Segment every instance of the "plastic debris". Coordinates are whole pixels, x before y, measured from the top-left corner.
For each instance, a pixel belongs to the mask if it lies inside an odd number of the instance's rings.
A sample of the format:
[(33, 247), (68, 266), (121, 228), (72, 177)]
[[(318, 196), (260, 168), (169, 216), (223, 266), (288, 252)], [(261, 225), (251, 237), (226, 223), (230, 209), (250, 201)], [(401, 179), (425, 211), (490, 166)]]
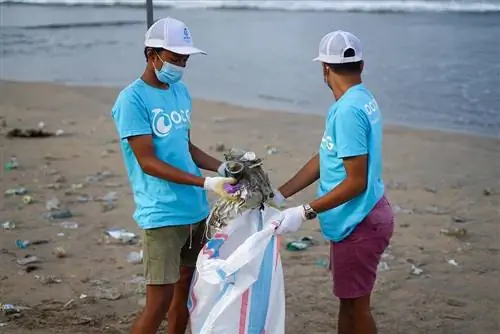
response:
[(408, 214), (412, 214), (415, 212), (411, 209), (409, 209), (403, 208), (397, 205), (393, 205), (392, 208), (394, 212), (394, 213), (399, 214), (397, 213)]
[(56, 247), (53, 251), (52, 253), (58, 258), (65, 258), (67, 255), (67, 253), (65, 249), (61, 247)]
[(5, 304), (0, 304), (0, 308), (5, 315), (19, 314), (20, 313), (24, 310), (30, 309), (29, 307), (19, 306), (21, 305)]
[(116, 228), (112, 228), (114, 229), (109, 229), (104, 233), (108, 236), (125, 244), (135, 244), (138, 240), (138, 236), (135, 234), (124, 229)]
[(142, 263), (143, 257), (143, 252), (142, 250), (139, 252), (130, 252), (127, 256), (127, 262), (131, 263), (132, 264), (138, 264)]
[(28, 192), (26, 188), (22, 187), (18, 187), (20, 188), (12, 188), (5, 191), (4, 194), (6, 196), (19, 195), (23, 195), (27, 193)]
[(25, 249), (26, 248), (30, 245), (38, 245), (45, 244), (49, 243), (49, 240), (37, 240), (33, 241), (25, 240), (19, 240), (19, 239), (15, 241), (16, 246), (21, 249)]
[(377, 268), (377, 271), (380, 272), (386, 271), (390, 269), (388, 263), (384, 261), (380, 261)]
[(73, 217), (73, 215), (71, 211), (66, 209), (66, 210), (53, 211), (44, 213), (43, 216), (45, 219), (52, 220), (61, 219), (65, 219)]
[(60, 227), (67, 229), (76, 229), (80, 226), (79, 225), (77, 222), (71, 221), (64, 221), (64, 222), (59, 223)]
[(446, 262), (449, 262), (447, 263), (454, 266), (458, 266), (459, 265), (456, 260), (452, 259), (450, 259)]
[(46, 200), (45, 206), (47, 211), (55, 211), (60, 209), (61, 203), (59, 199), (55, 197), (51, 199), (47, 201)]
[(452, 227), (448, 228), (444, 228), (440, 230), (440, 233), (448, 236), (461, 237), (463, 237), (467, 235), (467, 229), (463, 228)]
[(423, 274), (423, 269), (422, 269), (418, 267), (413, 264), (411, 265), (410, 274), (415, 276), (419, 276)]
[(41, 261), (35, 256), (28, 256), (26, 257), (21, 259), (17, 259), (17, 264), (22, 265), (22, 266), (31, 264), (35, 263), (39, 263)]
[(58, 129), (57, 131), (56, 129), (55, 136), (61, 136), (65, 134), (65, 131), (62, 129)]
[(6, 170), (10, 170), (17, 169), (19, 166), (19, 164), (16, 157), (11, 157), (4, 165), (4, 169)]
[(268, 155), (273, 155), (278, 153), (278, 149), (275, 147), (270, 145), (266, 145), (265, 148)]
[(288, 242), (286, 246), (287, 250), (292, 251), (300, 251), (308, 249), (308, 248), (314, 244), (314, 239), (309, 236), (305, 236), (307, 237), (302, 237), (296, 240)]
[(32, 204), (34, 200), (33, 200), (32, 196), (27, 195), (23, 196), (23, 200), (22, 198), (24, 204), (29, 205), (27, 204)]
[(2, 228), (6, 230), (11, 230), (16, 228), (16, 223), (12, 221), (6, 221), (1, 224)]
[(46, 275), (48, 276), (42, 275), (43, 276), (35, 275), (35, 279), (39, 280), (41, 283), (46, 285), (53, 284), (57, 284), (62, 282), (62, 279), (56, 277), (52, 275)]

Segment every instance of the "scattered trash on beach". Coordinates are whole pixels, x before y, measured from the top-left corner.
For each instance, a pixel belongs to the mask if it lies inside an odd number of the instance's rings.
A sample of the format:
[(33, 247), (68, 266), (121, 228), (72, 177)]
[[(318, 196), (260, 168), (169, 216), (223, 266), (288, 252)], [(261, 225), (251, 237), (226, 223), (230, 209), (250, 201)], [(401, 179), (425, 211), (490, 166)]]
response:
[(26, 195), (24, 196), (23, 196), (22, 200), (25, 205), (32, 204), (33, 202), (34, 201), (32, 196)]
[(460, 216), (452, 216), (452, 221), (456, 223), (464, 223), (468, 222), (468, 219), (465, 218)]
[(35, 263), (39, 263), (41, 261), (35, 256), (29, 256), (28, 254), (28, 256), (21, 259), (17, 259), (17, 261), (16, 261), (18, 265), (22, 265), (23, 266)]
[(265, 145), (265, 148), (268, 155), (273, 155), (278, 153), (278, 149), (276, 147), (269, 145)]
[(457, 261), (453, 259), (450, 259), (446, 262), (449, 264), (455, 266), (459, 266), (458, 262)]
[(5, 315), (9, 315), (18, 314), (22, 312), (23, 310), (27, 310), (31, 308), (27, 307), (25, 307), (20, 305), (6, 304), (1, 304), (0, 302), (0, 308)]
[(62, 283), (62, 279), (55, 277), (57, 276), (49, 275), (44, 276), (46, 275), (38, 276), (40, 275), (34, 275), (35, 279), (39, 280), (41, 283), (45, 285)]
[(424, 272), (423, 269), (420, 268), (413, 264), (411, 266), (410, 273), (411, 275), (416, 276), (421, 276), (423, 273)]
[(20, 249), (25, 249), (31, 245), (37, 245), (48, 244), (49, 242), (49, 240), (33, 240), (35, 241), (23, 240), (25, 241), (18, 239), (15, 242), (16, 246)]
[(11, 230), (16, 228), (16, 223), (12, 221), (6, 221), (1, 224), (2, 228), (6, 230)]
[(61, 228), (70, 229), (78, 229), (79, 225), (77, 222), (71, 221), (64, 221), (59, 224)]
[(45, 138), (55, 136), (55, 134), (51, 132), (46, 131), (42, 129), (26, 129), (14, 128), (10, 130), (9, 130), (6, 135), (7, 138)]
[(463, 237), (467, 235), (468, 231), (464, 228), (451, 227), (449, 228), (444, 228), (440, 230), (440, 233), (447, 236), (459, 237)]
[(16, 157), (11, 157), (4, 165), (4, 169), (7, 170), (11, 170), (19, 168), (20, 165), (19, 164)]
[(299, 239), (288, 242), (286, 246), (286, 249), (290, 251), (300, 251), (308, 249), (308, 248), (314, 244), (314, 239), (310, 236), (300, 237)]
[(22, 195), (26, 194), (29, 191), (25, 188), (23, 187), (19, 187), (17, 188), (13, 188), (7, 189), (4, 193), (5, 196)]
[(139, 252), (130, 252), (127, 256), (127, 262), (131, 263), (132, 264), (138, 264), (142, 263), (143, 259), (143, 252), (142, 250)]
[(485, 188), (483, 191), (483, 195), (486, 196), (491, 196), (493, 194), (493, 190), (489, 188)]
[(135, 244), (138, 240), (138, 236), (135, 234), (124, 229), (117, 228), (113, 228), (106, 231), (105, 230), (105, 234), (115, 240), (119, 241), (124, 244)]
[(61, 204), (60, 200), (56, 197), (46, 201), (45, 206), (46, 210), (49, 211), (55, 211), (60, 209)]
[(93, 295), (95, 299), (111, 300), (113, 301), (121, 298), (121, 294), (116, 288), (99, 286), (101, 287), (96, 288)]
[(403, 208), (397, 205), (393, 205), (392, 208), (394, 213), (399, 214), (397, 213), (408, 214), (412, 214), (415, 212), (411, 209), (409, 209)]
[(390, 269), (389, 265), (384, 261), (380, 261), (378, 265), (377, 270), (378, 272), (382, 272), (386, 271)]
[(53, 251), (52, 253), (58, 258), (63, 258), (67, 257), (67, 253), (65, 249), (61, 247), (56, 247)]
[(71, 211), (67, 209), (64, 210), (52, 211), (44, 213), (42, 216), (43, 216), (43, 218), (50, 220), (65, 219), (73, 217), (73, 215)]

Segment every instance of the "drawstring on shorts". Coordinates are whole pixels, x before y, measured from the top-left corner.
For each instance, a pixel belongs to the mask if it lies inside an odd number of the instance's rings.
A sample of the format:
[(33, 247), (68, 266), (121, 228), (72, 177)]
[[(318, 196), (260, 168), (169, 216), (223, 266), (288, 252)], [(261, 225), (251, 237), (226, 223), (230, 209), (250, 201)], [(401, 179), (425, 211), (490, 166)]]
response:
[(193, 228), (191, 223), (190, 225), (190, 229), (189, 244), (189, 250), (193, 249), (192, 248), (193, 232)]

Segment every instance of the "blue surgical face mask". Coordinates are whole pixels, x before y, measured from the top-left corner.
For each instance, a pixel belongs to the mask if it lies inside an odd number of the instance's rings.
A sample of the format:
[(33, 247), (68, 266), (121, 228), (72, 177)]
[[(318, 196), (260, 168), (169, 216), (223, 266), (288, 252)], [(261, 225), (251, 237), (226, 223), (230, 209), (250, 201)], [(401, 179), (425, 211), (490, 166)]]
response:
[(163, 64), (161, 69), (159, 70), (155, 68), (155, 73), (159, 81), (166, 84), (173, 84), (181, 80), (181, 79), (183, 75), (184, 68), (167, 62), (165, 61), (157, 54)]

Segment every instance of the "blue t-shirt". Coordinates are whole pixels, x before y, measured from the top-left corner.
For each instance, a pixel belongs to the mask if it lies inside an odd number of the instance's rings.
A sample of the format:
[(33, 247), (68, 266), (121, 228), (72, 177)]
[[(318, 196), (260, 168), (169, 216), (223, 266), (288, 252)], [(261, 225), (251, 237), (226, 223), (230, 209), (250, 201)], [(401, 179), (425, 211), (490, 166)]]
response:
[(343, 158), (363, 155), (368, 155), (368, 171), (367, 188), (362, 194), (335, 208), (319, 214), (319, 219), (322, 232), (325, 238), (334, 242), (339, 242), (347, 237), (355, 228), (369, 213), (384, 194), (384, 184), (382, 178), (382, 145), (383, 127), (382, 116), (375, 98), (364, 85), (360, 84), (350, 88), (330, 109), (327, 116), (325, 128), (319, 151), (320, 163), (320, 180), (317, 193), (320, 197), (328, 193), (345, 179), (346, 173), (343, 162)]
[(186, 172), (201, 176), (201, 172), (194, 162), (189, 151), (189, 132), (191, 125), (190, 119), (192, 104), (191, 98), (185, 85), (181, 82), (172, 85), (166, 90), (153, 87), (138, 79), (120, 92), (112, 109), (112, 117), (115, 123), (120, 140), (125, 165), (133, 193), (136, 208), (134, 213), (134, 217), (141, 229), (146, 229), (169, 226), (192, 224), (200, 221), (208, 216), (209, 210), (208, 202), (205, 190), (199, 187), (175, 183), (145, 174), (139, 164), (128, 142), (127, 137), (142, 135), (152, 135), (155, 151), (157, 158)]

